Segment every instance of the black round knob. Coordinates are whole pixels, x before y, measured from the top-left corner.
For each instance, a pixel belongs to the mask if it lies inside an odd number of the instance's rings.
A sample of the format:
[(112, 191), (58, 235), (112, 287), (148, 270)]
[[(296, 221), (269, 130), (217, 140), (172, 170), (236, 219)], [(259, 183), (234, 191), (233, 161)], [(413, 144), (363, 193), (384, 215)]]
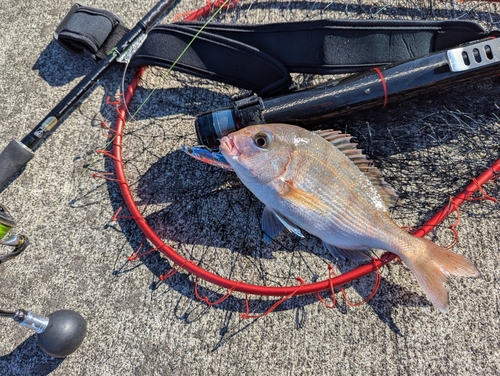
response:
[(41, 349), (50, 356), (59, 357), (66, 357), (75, 351), (81, 344), (85, 338), (87, 326), (85, 319), (77, 312), (70, 310), (60, 310), (53, 313), (48, 316), (49, 320), (48, 325), (42, 333), (37, 334), (38, 343)]

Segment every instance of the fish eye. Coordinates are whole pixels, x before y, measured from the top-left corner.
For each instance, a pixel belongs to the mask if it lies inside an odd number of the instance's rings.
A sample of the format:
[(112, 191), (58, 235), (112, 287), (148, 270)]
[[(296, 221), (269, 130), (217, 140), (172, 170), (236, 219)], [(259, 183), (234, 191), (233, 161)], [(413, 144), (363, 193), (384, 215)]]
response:
[(263, 149), (269, 147), (270, 141), (271, 141), (269, 136), (267, 133), (263, 132), (260, 132), (256, 134), (253, 139), (256, 146)]

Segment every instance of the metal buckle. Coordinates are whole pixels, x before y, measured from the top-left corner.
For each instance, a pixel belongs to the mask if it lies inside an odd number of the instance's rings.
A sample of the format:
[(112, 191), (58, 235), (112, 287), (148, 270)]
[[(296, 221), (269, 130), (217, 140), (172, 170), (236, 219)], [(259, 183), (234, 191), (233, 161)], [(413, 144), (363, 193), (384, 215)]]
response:
[(500, 62), (500, 39), (489, 39), (484, 41), (452, 49), (447, 51), (447, 58), (451, 72), (458, 72), (475, 69)]
[(116, 59), (117, 62), (122, 63), (129, 63), (132, 57), (138, 50), (140, 48), (147, 38), (148, 34), (146, 33), (140, 33), (142, 34), (138, 35), (126, 49), (125, 51), (120, 54), (119, 55)]

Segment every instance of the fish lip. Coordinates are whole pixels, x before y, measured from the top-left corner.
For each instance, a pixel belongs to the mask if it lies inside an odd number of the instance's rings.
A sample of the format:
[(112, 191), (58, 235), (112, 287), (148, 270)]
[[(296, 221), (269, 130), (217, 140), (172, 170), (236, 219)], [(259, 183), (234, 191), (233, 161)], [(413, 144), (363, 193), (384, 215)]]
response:
[(237, 147), (232, 136), (228, 135), (223, 137), (220, 142), (220, 147), (221, 151), (229, 155), (229, 156), (236, 157), (242, 154), (241, 153), (240, 151)]

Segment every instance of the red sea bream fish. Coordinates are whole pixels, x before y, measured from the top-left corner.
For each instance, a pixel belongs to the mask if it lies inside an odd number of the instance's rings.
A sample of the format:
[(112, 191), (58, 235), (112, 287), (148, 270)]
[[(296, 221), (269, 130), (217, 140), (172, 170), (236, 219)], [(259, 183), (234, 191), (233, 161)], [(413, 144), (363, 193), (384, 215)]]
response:
[(448, 276), (475, 277), (479, 275), (477, 269), (463, 256), (441, 247), (426, 239), (415, 237), (399, 227), (389, 216), (388, 207), (394, 204), (397, 197), (395, 192), (379, 175), (375, 167), (371, 166), (355, 144), (350, 143), (350, 136), (336, 131), (326, 131), (312, 132), (299, 127), (285, 124), (267, 124), (247, 127), (222, 138), (220, 149), (223, 155), (241, 180), (265, 205), (262, 221), (265, 238), (269, 241), (285, 227), (301, 237), (300, 228), (320, 238), (326, 248), (336, 255), (359, 261), (368, 260), (374, 255), (373, 250), (385, 250), (396, 254), (413, 273), (429, 299), (444, 313), (448, 310), (448, 293), (444, 285)]

